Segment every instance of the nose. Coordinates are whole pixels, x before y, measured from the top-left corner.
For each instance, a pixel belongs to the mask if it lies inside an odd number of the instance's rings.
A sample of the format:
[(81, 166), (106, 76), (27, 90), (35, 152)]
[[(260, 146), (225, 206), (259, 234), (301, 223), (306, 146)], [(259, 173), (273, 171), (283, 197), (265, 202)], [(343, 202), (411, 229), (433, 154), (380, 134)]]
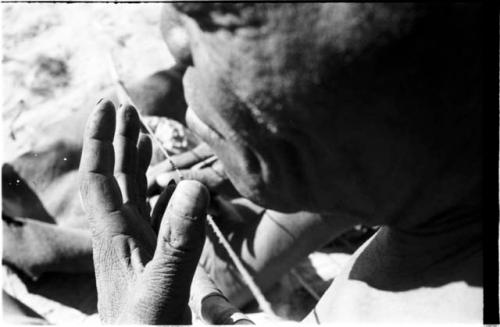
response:
[(163, 38), (166, 43), (169, 50), (173, 56), (176, 62), (187, 66), (192, 65), (192, 58), (190, 48), (189, 39), (187, 31), (184, 27), (180, 18), (180, 14), (169, 2), (163, 6), (160, 21), (160, 27)]

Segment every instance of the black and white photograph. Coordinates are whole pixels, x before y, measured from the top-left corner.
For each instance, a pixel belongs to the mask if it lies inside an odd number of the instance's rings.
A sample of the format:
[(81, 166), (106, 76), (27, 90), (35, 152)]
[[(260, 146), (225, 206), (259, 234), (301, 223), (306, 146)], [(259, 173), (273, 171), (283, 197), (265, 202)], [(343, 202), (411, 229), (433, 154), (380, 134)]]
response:
[[(2, 47), (2, 322), (11, 325), (124, 325), (359, 324), (462, 324), (478, 326), (498, 323), (498, 203), (499, 41), (498, 9), (489, 12), (497, 21), (488, 25), (484, 2), (405, 3), (333, 2), (220, 2), (74, 1), (30, 2), (5, 1), (1, 2)], [(493, 89), (493, 104), (486, 105), (487, 89)], [(492, 27), (494, 45), (485, 35), (486, 26)], [(495, 59), (496, 65), (486, 66), (486, 57)], [(490, 84), (486, 71), (494, 76)]]

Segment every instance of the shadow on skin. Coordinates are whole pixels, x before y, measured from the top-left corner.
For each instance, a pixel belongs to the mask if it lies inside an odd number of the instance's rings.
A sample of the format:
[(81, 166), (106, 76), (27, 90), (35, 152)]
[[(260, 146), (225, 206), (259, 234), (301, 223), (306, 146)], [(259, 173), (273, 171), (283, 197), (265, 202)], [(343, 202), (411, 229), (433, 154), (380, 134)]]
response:
[[(464, 282), (470, 286), (482, 287), (483, 283), (482, 269), (483, 263), (481, 238), (474, 236), (482, 231), (482, 220), (475, 223), (450, 232), (444, 238), (449, 236), (451, 240), (447, 244), (433, 235), (429, 236), (412, 236), (402, 244), (399, 240), (399, 231), (386, 227), (381, 228), (366, 247), (359, 255), (353, 264), (349, 274), (349, 279), (363, 282), (376, 289), (385, 291), (400, 292), (422, 288), (435, 288), (455, 282)], [(453, 237), (457, 237), (461, 241), (457, 241)]]
[[(17, 179), (24, 179), (24, 183), (33, 189), (33, 192), (37, 193), (42, 192), (49, 187), (54, 180), (65, 173), (77, 169), (79, 164), (81, 153), (81, 148), (77, 146), (72, 145), (68, 142), (60, 140), (56, 140), (31, 151), (5, 164), (2, 170), (3, 179), (8, 179), (8, 182), (13, 182)], [(15, 183), (8, 189), (12, 191), (27, 192), (23, 189), (15, 188)], [(2, 185), (10, 186), (7, 183)]]
[(144, 115), (161, 116), (176, 120), (185, 125), (185, 113), (187, 106), (184, 97), (184, 92), (182, 82), (182, 77), (186, 68), (185, 65), (177, 64), (168, 69), (159, 71), (136, 83), (132, 83), (128, 89), (131, 97), (143, 116)]
[(97, 313), (97, 293), (95, 285), (95, 277), (93, 273), (79, 274), (54, 273), (45, 273), (35, 282), (23, 277), (23, 281), (25, 284), (29, 293), (35, 294), (57, 302), (65, 306), (76, 309), (87, 315), (89, 315)]
[[(39, 198), (35, 192), (30, 186), (18, 173), (11, 164), (5, 163), (2, 167), (2, 211), (10, 216), (27, 217), (49, 223), (55, 223), (55, 221), (47, 211)], [(34, 166), (41, 170), (41, 165), (36, 165)]]

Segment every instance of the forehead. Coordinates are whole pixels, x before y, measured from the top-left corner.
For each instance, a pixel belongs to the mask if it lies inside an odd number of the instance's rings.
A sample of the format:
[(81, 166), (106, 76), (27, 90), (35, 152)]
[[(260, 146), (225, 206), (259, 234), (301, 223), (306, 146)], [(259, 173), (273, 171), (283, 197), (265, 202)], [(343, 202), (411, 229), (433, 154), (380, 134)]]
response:
[[(255, 104), (256, 107), (266, 107), (266, 101), (282, 106), (292, 106), (286, 103), (290, 93), (304, 92), (310, 94), (310, 88), (331, 81), (330, 77), (335, 69), (340, 68), (367, 47), (380, 40), (379, 34), (401, 33), (400, 24), (404, 17), (403, 13), (409, 10), (410, 5), (395, 5), (391, 6), (360, 4), (297, 3), (277, 4), (264, 4), (242, 3), (235, 4), (215, 3), (177, 3), (173, 5), (188, 18), (185, 21), (189, 31), (195, 65), (206, 74), (220, 78), (220, 82), (225, 84), (238, 93), (238, 97)], [(254, 94), (266, 95), (255, 99), (251, 99)]]
[(181, 13), (195, 20), (202, 31), (208, 32), (227, 31), (234, 37), (241, 37), (241, 30), (258, 29), (260, 37), (266, 36), (271, 37), (276, 35), (283, 34), (290, 40), (298, 41), (302, 38), (308, 38), (310, 42), (335, 41), (335, 45), (340, 49), (345, 48), (350, 39), (361, 37), (360, 32), (368, 33), (375, 27), (374, 34), (391, 29), (394, 34), (402, 30), (404, 21), (413, 16), (419, 6), (412, 4), (314, 3), (176, 3), (172, 5)]
[(248, 72), (253, 70), (259, 78), (271, 74), (287, 77), (288, 83), (294, 85), (298, 82), (293, 75), (293, 71), (300, 75), (300, 79), (307, 78), (304, 73), (319, 72), (341, 66), (348, 61), (354, 59), (370, 48), (380, 47), (407, 32), (415, 14), (414, 5), (406, 4), (298, 3), (272, 4), (235, 3), (237, 4), (215, 3), (204, 4), (176, 3), (175, 7), (196, 23), (196, 28), (192, 28), (190, 33), (196, 48), (213, 53), (219, 58), (219, 64), (227, 64), (234, 71), (243, 70), (247, 79), (252, 79)]

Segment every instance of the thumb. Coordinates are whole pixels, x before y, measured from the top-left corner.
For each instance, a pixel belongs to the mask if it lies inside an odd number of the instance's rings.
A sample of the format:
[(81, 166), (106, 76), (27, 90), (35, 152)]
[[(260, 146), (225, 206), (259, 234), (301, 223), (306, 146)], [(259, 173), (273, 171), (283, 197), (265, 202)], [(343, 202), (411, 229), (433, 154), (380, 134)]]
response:
[(174, 192), (167, 208), (159, 230), (157, 247), (153, 258), (145, 269), (141, 283), (142, 285), (139, 297), (135, 307), (142, 313), (146, 312), (147, 318), (141, 322), (168, 324), (185, 324), (191, 322), (186, 320), (186, 311), (189, 299), (191, 283), (196, 269), (205, 240), (205, 224), (206, 212), (209, 202), (209, 193), (205, 186), (199, 182), (190, 180), (180, 181)]
[(193, 252), (193, 250), (200, 251), (204, 243), (205, 220), (207, 208), (209, 204), (209, 194), (208, 190), (203, 184), (198, 181), (192, 180), (182, 180), (178, 184), (170, 200), (162, 221), (158, 235), (158, 239), (157, 250), (155, 254), (155, 259), (162, 260), (164, 255), (172, 255), (171, 251), (178, 252)]

